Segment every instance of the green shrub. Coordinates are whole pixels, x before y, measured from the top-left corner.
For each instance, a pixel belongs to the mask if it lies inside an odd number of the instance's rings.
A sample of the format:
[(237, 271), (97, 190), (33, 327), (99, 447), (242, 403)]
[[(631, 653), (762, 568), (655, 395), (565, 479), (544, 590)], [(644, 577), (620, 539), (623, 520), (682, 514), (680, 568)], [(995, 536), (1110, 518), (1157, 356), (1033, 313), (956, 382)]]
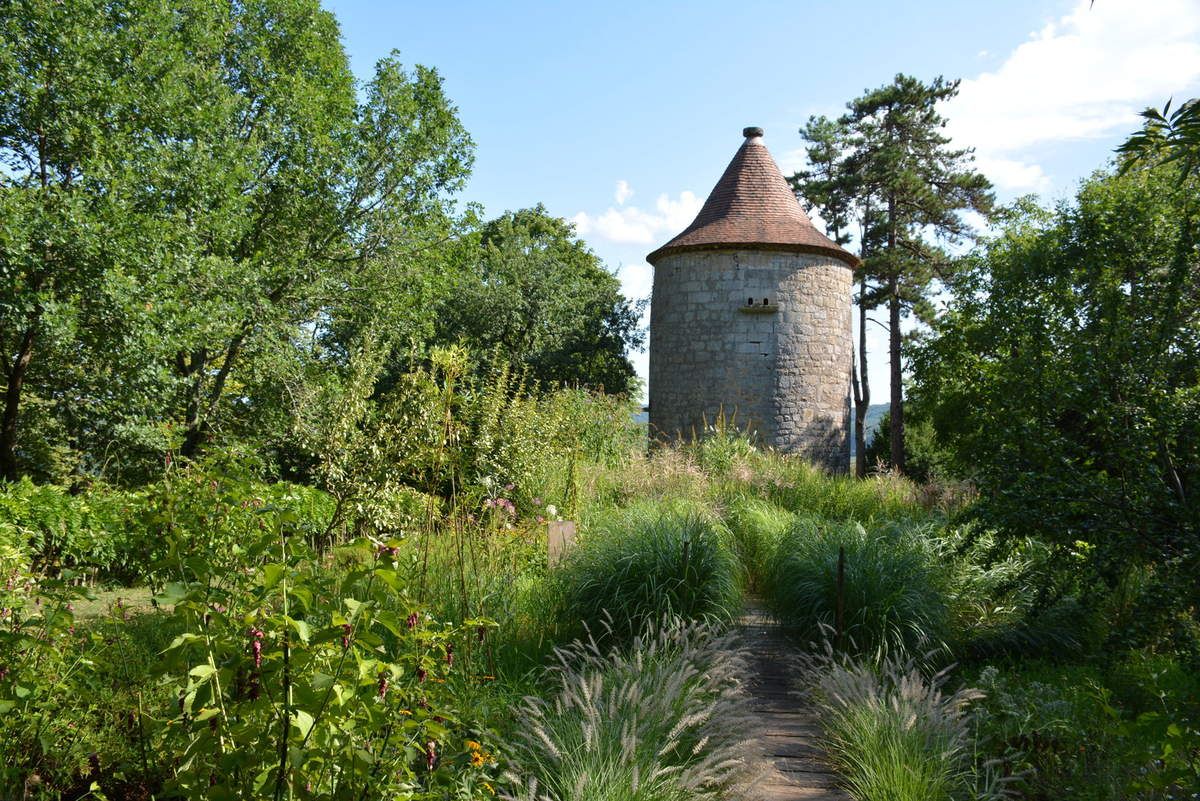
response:
[[(292, 529), (288, 513), (263, 508), (264, 531), (242, 544), (239, 569), (199, 555), (184, 561), (186, 579), (169, 584), (159, 602), (173, 608), (172, 618), (183, 631), (165, 650), (161, 682), (179, 699), (158, 739), (158, 749), (181, 757), (170, 765), (166, 790), (191, 798), (345, 797), (386, 798), (406, 796), (482, 798), (496, 768), (495, 739), (479, 728), (473, 707), (460, 705), (462, 683), (479, 681), (476, 652), (492, 622), (483, 618), (453, 623), (438, 621), (410, 597), (397, 572), (398, 541), (349, 543), (333, 561), (349, 565), (347, 570), (329, 569)], [(290, 757), (281, 765), (280, 752)]]
[(753, 593), (768, 592), (769, 579), (773, 572), (772, 563), (778, 551), (779, 542), (795, 522), (795, 515), (764, 500), (740, 494), (729, 501), (724, 518), (731, 534), (730, 543), (738, 561), (744, 585)]
[[(939, 442), (932, 420), (913, 416), (911, 406), (906, 406), (904, 431), (905, 475), (920, 484), (947, 478), (952, 472), (950, 467), (953, 456), (949, 449)], [(868, 469), (873, 469), (880, 466), (888, 470), (891, 461), (890, 442), (890, 412), (884, 412), (878, 422), (866, 451)]]
[(594, 640), (575, 642), (558, 652), (559, 664), (549, 673), (554, 694), (548, 699), (528, 698), (518, 719), (513, 782), (523, 787), (522, 799), (577, 799), (581, 801), (683, 801), (687, 799), (724, 799), (740, 765), (748, 719), (738, 692), (739, 663), (733, 643), (713, 625), (678, 619), (651, 622), (627, 647), (604, 652)]
[(729, 535), (714, 515), (693, 505), (644, 502), (622, 510), (612, 510), (588, 525), (562, 567), (554, 577), (560, 598), (558, 616), (570, 636), (587, 627), (596, 632), (610, 618), (618, 636), (633, 636), (647, 621), (672, 614), (691, 619), (730, 620), (739, 602), (735, 561), (722, 540)]
[(231, 571), (243, 567), (249, 544), (258, 540), (273, 516), (286, 521), (291, 533), (303, 539), (310, 547), (327, 547), (326, 527), (333, 518), (334, 500), (319, 490), (289, 483), (264, 484), (235, 464), (215, 460), (170, 470), (161, 481), (144, 489), (137, 522), (144, 533), (133, 545), (131, 557), (139, 578), (158, 586), (169, 581), (184, 581), (200, 567), (206, 570), (218, 564)]
[(936, 545), (922, 527), (898, 525), (868, 529), (857, 523), (842, 523), (816, 518), (801, 518), (780, 542), (770, 583), (770, 603), (780, 620), (795, 628), (800, 638), (815, 639), (832, 634), (836, 621), (839, 548), (845, 551), (843, 601), (845, 646), (865, 652), (883, 646), (898, 646), (914, 651), (940, 645), (946, 639), (949, 616), (949, 575)]
[(288, 513), (296, 532), (314, 544), (324, 536), (333, 512), (333, 499), (319, 490), (289, 483), (262, 483), (243, 470), (215, 460), (170, 470), (160, 481), (135, 491), (96, 486), (75, 494), (55, 485), (37, 485), (26, 479), (0, 487), (0, 542), (25, 553), (34, 569), (52, 574), (68, 569), (100, 581), (130, 584), (176, 573), (179, 559), (200, 551), (213, 552), (234, 548), (260, 529), (260, 509), (267, 506)]
[(52, 572), (68, 569), (127, 580), (136, 574), (129, 568), (143, 535), (134, 517), (141, 497), (138, 493), (99, 487), (75, 495), (56, 485), (38, 485), (25, 478), (0, 488), (0, 539), (27, 552), (35, 568)]
[(1077, 657), (1086, 650), (1094, 651), (1100, 637), (1094, 614), (1085, 608), (1074, 595), (1063, 593), (1063, 571), (1051, 569), (1051, 550), (1037, 541), (997, 537), (995, 532), (970, 524), (943, 527), (938, 535), (943, 551), (950, 557), (953, 575), (954, 617), (954, 653), (961, 659), (984, 660), (1006, 657), (1063, 659)]
[(984, 667), (976, 682), (985, 695), (976, 718), (976, 741), (981, 757), (996, 762), (1014, 777), (1014, 788), (1025, 798), (1041, 800), (1076, 799), (1091, 801), (1185, 798), (1200, 785), (1200, 680), (1168, 656), (1134, 653), (1108, 667), (1027, 661), (1008, 668)]

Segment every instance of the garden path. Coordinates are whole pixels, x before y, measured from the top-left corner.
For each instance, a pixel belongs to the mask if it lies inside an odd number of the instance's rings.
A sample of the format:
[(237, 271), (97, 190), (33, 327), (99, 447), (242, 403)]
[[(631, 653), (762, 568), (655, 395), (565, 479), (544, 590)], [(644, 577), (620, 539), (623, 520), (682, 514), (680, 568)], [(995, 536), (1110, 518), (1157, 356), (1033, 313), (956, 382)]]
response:
[(744, 651), (748, 674), (746, 683), (754, 729), (751, 741), (753, 772), (742, 797), (749, 801), (848, 801), (848, 796), (838, 789), (836, 775), (826, 762), (819, 744), (821, 734), (815, 715), (794, 692), (791, 683), (796, 656), (795, 647), (786, 639), (780, 626), (760, 607), (752, 603), (746, 609), (739, 623), (740, 648)]

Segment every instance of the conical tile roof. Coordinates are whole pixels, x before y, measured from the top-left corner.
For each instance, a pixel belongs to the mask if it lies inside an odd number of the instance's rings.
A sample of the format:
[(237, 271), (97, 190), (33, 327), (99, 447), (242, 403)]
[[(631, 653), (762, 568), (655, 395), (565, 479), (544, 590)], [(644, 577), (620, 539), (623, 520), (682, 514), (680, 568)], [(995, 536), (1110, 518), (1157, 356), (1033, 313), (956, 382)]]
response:
[(733, 246), (740, 248), (820, 253), (840, 260), (853, 268), (858, 262), (857, 258), (818, 231), (804, 211), (761, 139), (762, 128), (747, 128), (742, 132), (746, 138), (712, 191), (694, 221), (680, 234), (646, 257), (651, 264), (668, 255), (689, 251), (718, 249)]

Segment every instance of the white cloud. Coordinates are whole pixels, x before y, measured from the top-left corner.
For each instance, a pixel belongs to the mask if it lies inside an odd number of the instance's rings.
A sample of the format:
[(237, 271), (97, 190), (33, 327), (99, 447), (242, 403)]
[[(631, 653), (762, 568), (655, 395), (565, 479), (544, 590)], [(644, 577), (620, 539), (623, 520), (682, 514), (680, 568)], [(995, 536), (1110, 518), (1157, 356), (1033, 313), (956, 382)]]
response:
[[(703, 202), (691, 191), (682, 191), (675, 200), (665, 193), (658, 197), (653, 211), (644, 210), (634, 206), (613, 206), (595, 216), (581, 211), (572, 218), (578, 234), (585, 238), (600, 238), (614, 243), (646, 245), (658, 244), (681, 231), (694, 219)], [(618, 182), (618, 197), (621, 186), (624, 182)], [(627, 197), (633, 195), (630, 188)]]
[(975, 167), (999, 186), (1016, 191), (1025, 192), (1043, 192), (1049, 188), (1051, 180), (1040, 165), (1026, 162), (1018, 159), (1012, 159), (976, 154)]
[(619, 205), (623, 205), (634, 193), (626, 180), (618, 180), (614, 195), (615, 202)]
[(637, 299), (649, 297), (651, 293), (653, 278), (653, 268), (645, 261), (636, 263), (622, 265), (616, 272), (621, 282), (623, 292), (626, 297)]
[(958, 144), (976, 147), (981, 169), (1001, 187), (1026, 190), (1044, 188), (1049, 181), (1042, 167), (1034, 162), (1027, 151), (1040, 145), (1109, 136), (1135, 128), (1139, 111), (1147, 105), (1159, 105), (1170, 96), (1187, 90), (1200, 80), (1200, 4), (1193, 0), (1104, 0), (1092, 6), (1089, 0), (1080, 0), (1072, 12), (1048, 24), (1011, 52), (996, 70), (962, 81), (959, 95), (947, 105), (948, 130)]

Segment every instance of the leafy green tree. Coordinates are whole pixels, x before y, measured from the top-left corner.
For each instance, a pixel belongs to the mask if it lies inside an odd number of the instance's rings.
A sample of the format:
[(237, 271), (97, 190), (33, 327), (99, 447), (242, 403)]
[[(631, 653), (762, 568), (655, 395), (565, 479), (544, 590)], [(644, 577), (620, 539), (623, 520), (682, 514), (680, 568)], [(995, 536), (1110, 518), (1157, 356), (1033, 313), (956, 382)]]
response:
[(933, 327), (932, 337), (914, 353), (913, 400), (934, 423), (939, 440), (949, 446), (955, 470), (978, 483), (983, 513), (1013, 536), (1038, 535), (1075, 561), (1081, 559), (1111, 588), (1135, 570), (1152, 571), (1141, 598), (1144, 621), (1200, 608), (1195, 577), (1200, 569), (1200, 410), (1200, 183), (1192, 176), (1180, 186), (1176, 169), (1163, 167), (1133, 169), (1123, 176), (1097, 174), (1082, 187), (1075, 201), (1047, 212), (1024, 200), (1005, 213), (1003, 230), (972, 255), (954, 284), (954, 301)]
[(512, 364), (528, 368), (532, 378), (545, 385), (570, 385), (622, 394), (634, 389), (636, 376), (626, 350), (643, 346), (644, 334), (638, 327), (641, 305), (622, 296), (619, 281), (575, 234), (569, 222), (551, 216), (540, 206), (508, 213), (483, 225), (473, 236), (461, 243), (459, 283), (440, 311), (440, 337), (447, 341), (462, 341), (481, 356), (499, 350)]
[(174, 16), (160, 4), (135, 0), (120, 4), (86, 0), (16, 0), (0, 7), (0, 328), (5, 393), (0, 424), (0, 478), (12, 480), (33, 461), (46, 461), (49, 451), (64, 448), (65, 426), (53, 413), (71, 393), (54, 376), (61, 366), (74, 373), (80, 360), (120, 339), (115, 326), (106, 327), (104, 275), (127, 262), (140, 234), (146, 262), (160, 262), (169, 245), (160, 248), (162, 227), (135, 203), (140, 184), (167, 145), (166, 118), (193, 115), (187, 87), (195, 73), (180, 45), (181, 31)]
[(896, 470), (904, 471), (903, 362), (901, 320), (911, 314), (928, 321), (932, 310), (929, 299), (939, 282), (948, 280), (956, 262), (943, 247), (969, 237), (972, 230), (962, 211), (989, 212), (992, 202), (989, 181), (970, 167), (970, 149), (952, 149), (949, 138), (942, 132), (945, 122), (936, 106), (956, 95), (959, 83), (938, 77), (928, 84), (902, 73), (890, 84), (871, 91), (850, 102), (841, 122), (850, 132), (850, 151), (842, 163), (853, 175), (864, 204), (871, 209), (862, 238), (865, 273), (871, 277), (874, 287), (860, 297), (860, 305), (870, 308), (886, 304), (888, 314), (890, 378), (891, 464)]
[[(382, 60), (361, 94), (353, 79), (335, 20), (313, 0), (159, 4), (21, 0), (0, 11), (0, 153), (6, 165), (0, 175), (0, 269), (5, 282), (0, 303), (6, 392), (0, 436), (0, 475), (11, 478), (60, 446), (77, 451), (82, 469), (101, 473), (111, 458), (124, 469), (174, 446), (193, 456), (213, 437), (254, 438), (288, 431), (288, 399), (297, 385), (316, 380), (340, 359), (329, 332), (372, 323), (404, 332), (430, 328), (425, 294), (405, 290), (426, 285), (426, 260), (455, 229), (449, 195), (460, 186), (471, 162), (471, 144), (433, 69), (405, 70), (393, 56)], [(19, 426), (22, 392), (35, 399), (29, 420)], [(55, 442), (40, 446), (44, 431), (57, 431)]]
[(223, 80), (217, 88), (228, 109), (210, 139), (199, 139), (191, 149), (221, 154), (183, 181), (183, 207), (172, 204), (178, 193), (160, 195), (172, 215), (186, 214), (196, 222), (192, 257), (172, 279), (176, 287), (190, 279), (192, 291), (183, 297), (195, 320), (174, 359), (184, 390), (175, 414), (183, 429), (182, 453), (192, 456), (220, 423), (254, 412), (253, 396), (246, 398), (247, 381), (274, 384), (303, 379), (292, 374), (299, 331), (322, 328), (332, 307), (348, 308), (347, 295), (365, 304), (404, 299), (376, 260), (403, 261), (402, 253), (419, 251), (446, 236), (444, 196), (459, 186), (470, 164), (470, 141), (444, 95), (437, 73), (420, 67), (409, 75), (394, 57), (381, 60), (360, 104), (334, 19), (312, 0), (276, 0), (245, 7), (210, 66)]

